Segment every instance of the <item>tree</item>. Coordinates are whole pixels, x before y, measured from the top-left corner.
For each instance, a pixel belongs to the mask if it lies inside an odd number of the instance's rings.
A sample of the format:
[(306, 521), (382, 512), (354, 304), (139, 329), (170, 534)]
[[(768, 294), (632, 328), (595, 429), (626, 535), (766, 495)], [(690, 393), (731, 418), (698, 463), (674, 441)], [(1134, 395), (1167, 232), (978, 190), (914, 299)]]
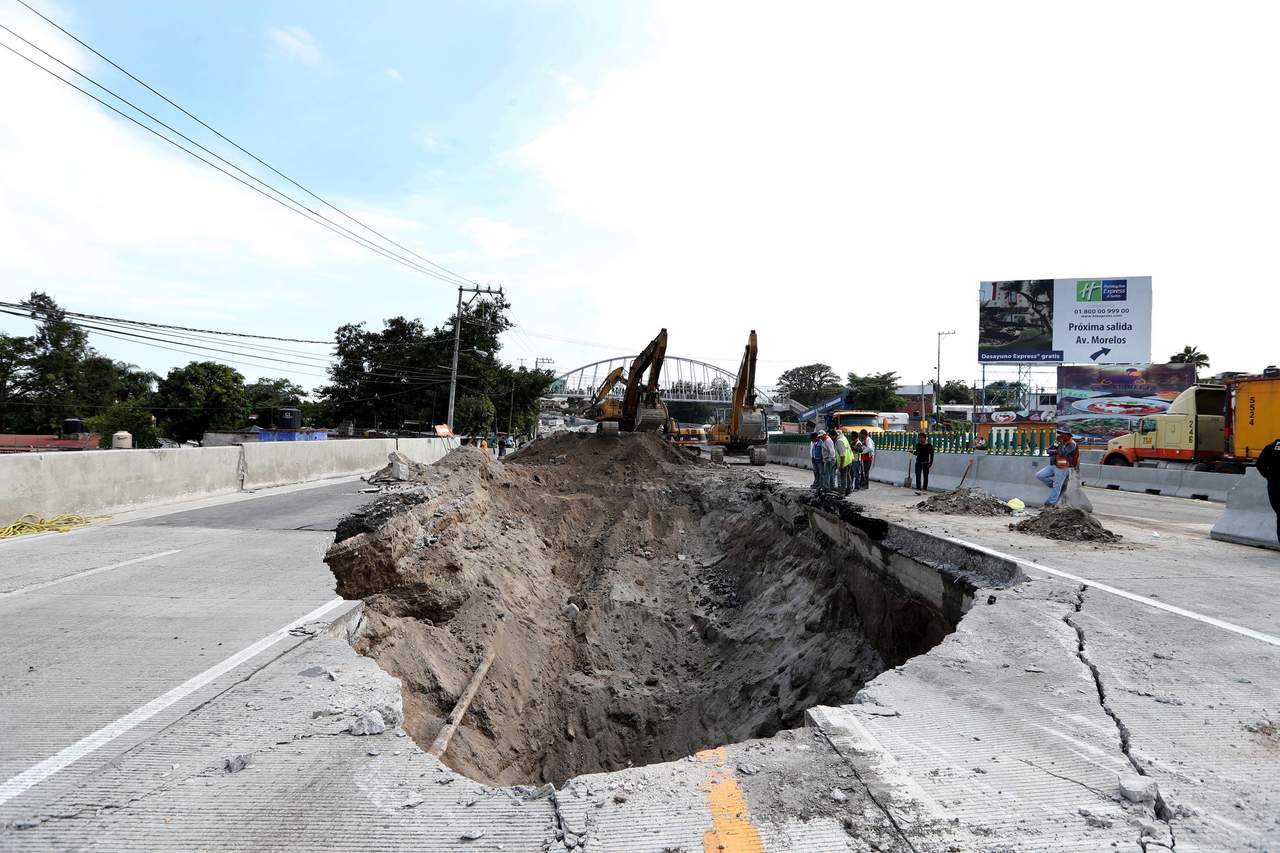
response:
[(1169, 363), (1190, 364), (1194, 366), (1197, 379), (1201, 370), (1210, 368), (1210, 359), (1208, 355), (1198, 350), (1198, 347), (1189, 345), (1184, 347), (1182, 351), (1174, 354), (1169, 357)]
[(111, 447), (112, 436), (115, 432), (123, 430), (131, 433), (134, 448), (160, 448), (160, 433), (156, 426), (156, 418), (141, 399), (134, 399), (114, 404), (98, 415), (89, 418), (84, 422), (89, 430), (100, 434), (99, 446), (103, 448)]
[(243, 376), (233, 368), (218, 362), (190, 362), (185, 367), (173, 368), (159, 383), (157, 394), (158, 411), (162, 418), (165, 431), (179, 441), (200, 440), (206, 431), (235, 430), (245, 425), (247, 411)]
[(786, 396), (806, 406), (811, 406), (840, 392), (842, 388), (838, 377), (829, 365), (820, 363), (799, 366), (783, 372), (778, 378), (778, 389)]
[(985, 405), (1001, 407), (1015, 407), (1020, 406), (1026, 391), (1026, 386), (1022, 383), (1000, 380), (988, 383), (985, 387)]
[(305, 389), (285, 378), (263, 378), (245, 388), (245, 403), (250, 415), (256, 415), (255, 424), (265, 427), (276, 423), (275, 410), (286, 407), (299, 407), (306, 393)]
[(850, 388), (849, 405), (858, 409), (880, 412), (888, 412), (895, 411), (903, 405), (904, 399), (896, 390), (900, 380), (895, 371), (861, 376), (851, 371), (848, 375), (848, 387)]
[(491, 400), (486, 397), (477, 395), (469, 395), (460, 399), (455, 408), (455, 432), (460, 435), (469, 435), (475, 437), (487, 436), (492, 431), (495, 415), (495, 408)]
[(944, 404), (958, 404), (969, 405), (974, 402), (972, 390), (967, 384), (958, 380), (947, 380), (939, 390), (939, 401)]

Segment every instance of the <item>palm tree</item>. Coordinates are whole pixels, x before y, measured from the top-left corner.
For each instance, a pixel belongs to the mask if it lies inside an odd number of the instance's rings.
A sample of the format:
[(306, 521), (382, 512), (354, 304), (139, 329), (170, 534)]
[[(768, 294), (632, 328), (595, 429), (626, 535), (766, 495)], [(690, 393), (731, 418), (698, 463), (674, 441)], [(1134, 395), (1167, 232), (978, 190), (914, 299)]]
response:
[(1194, 366), (1197, 378), (1201, 369), (1207, 369), (1210, 365), (1210, 360), (1208, 355), (1199, 351), (1197, 346), (1185, 346), (1181, 352), (1173, 354), (1169, 359), (1169, 363), (1181, 363), (1190, 364)]

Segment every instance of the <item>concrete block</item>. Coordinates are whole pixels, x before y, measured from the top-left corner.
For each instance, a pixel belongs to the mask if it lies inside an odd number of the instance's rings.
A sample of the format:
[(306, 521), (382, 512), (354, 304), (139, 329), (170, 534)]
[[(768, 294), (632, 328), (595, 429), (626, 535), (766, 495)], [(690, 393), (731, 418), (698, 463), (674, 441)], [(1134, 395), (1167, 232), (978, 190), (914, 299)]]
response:
[(1280, 542), (1277, 538), (1276, 515), (1268, 501), (1266, 480), (1251, 467), (1230, 492), (1223, 515), (1211, 529), (1210, 535), (1213, 539), (1280, 550)]

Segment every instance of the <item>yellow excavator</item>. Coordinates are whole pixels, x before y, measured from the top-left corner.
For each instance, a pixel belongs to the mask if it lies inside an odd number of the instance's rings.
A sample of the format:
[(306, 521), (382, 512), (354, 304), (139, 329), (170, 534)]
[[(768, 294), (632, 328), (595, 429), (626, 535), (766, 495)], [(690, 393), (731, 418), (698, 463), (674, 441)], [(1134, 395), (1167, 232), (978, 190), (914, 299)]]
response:
[[(667, 344), (667, 331), (665, 327), (633, 361), (623, 380), (621, 367), (615, 368), (605, 379), (591, 401), (591, 408), (601, 431), (655, 431), (661, 429), (668, 420), (668, 409), (659, 396), (658, 384)], [(619, 380), (625, 382), (622, 400), (609, 399), (608, 395)]]
[(718, 423), (713, 425), (707, 440), (708, 445), (724, 447), (726, 453), (738, 454), (747, 453), (752, 465), (765, 465), (767, 460), (767, 422), (764, 407), (757, 406), (755, 400), (755, 378), (758, 349), (756, 332), (752, 329), (746, 345), (733, 391), (732, 402), (728, 424)]

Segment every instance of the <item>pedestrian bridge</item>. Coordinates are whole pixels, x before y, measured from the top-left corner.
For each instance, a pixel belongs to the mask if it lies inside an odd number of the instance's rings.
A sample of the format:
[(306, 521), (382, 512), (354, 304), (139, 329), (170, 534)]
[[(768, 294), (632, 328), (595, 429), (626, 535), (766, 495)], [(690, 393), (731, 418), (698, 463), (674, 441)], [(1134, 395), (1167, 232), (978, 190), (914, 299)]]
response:
[[(736, 374), (707, 363), (682, 357), (666, 356), (659, 377), (659, 388), (662, 399), (668, 402), (696, 402), (730, 404)], [(611, 358), (583, 366), (560, 375), (555, 379), (546, 395), (550, 398), (568, 400), (590, 398), (613, 369), (620, 366), (627, 372), (636, 355)], [(763, 405), (773, 404), (773, 398), (756, 387), (757, 402)], [(609, 396), (620, 399), (622, 385), (618, 384)]]

